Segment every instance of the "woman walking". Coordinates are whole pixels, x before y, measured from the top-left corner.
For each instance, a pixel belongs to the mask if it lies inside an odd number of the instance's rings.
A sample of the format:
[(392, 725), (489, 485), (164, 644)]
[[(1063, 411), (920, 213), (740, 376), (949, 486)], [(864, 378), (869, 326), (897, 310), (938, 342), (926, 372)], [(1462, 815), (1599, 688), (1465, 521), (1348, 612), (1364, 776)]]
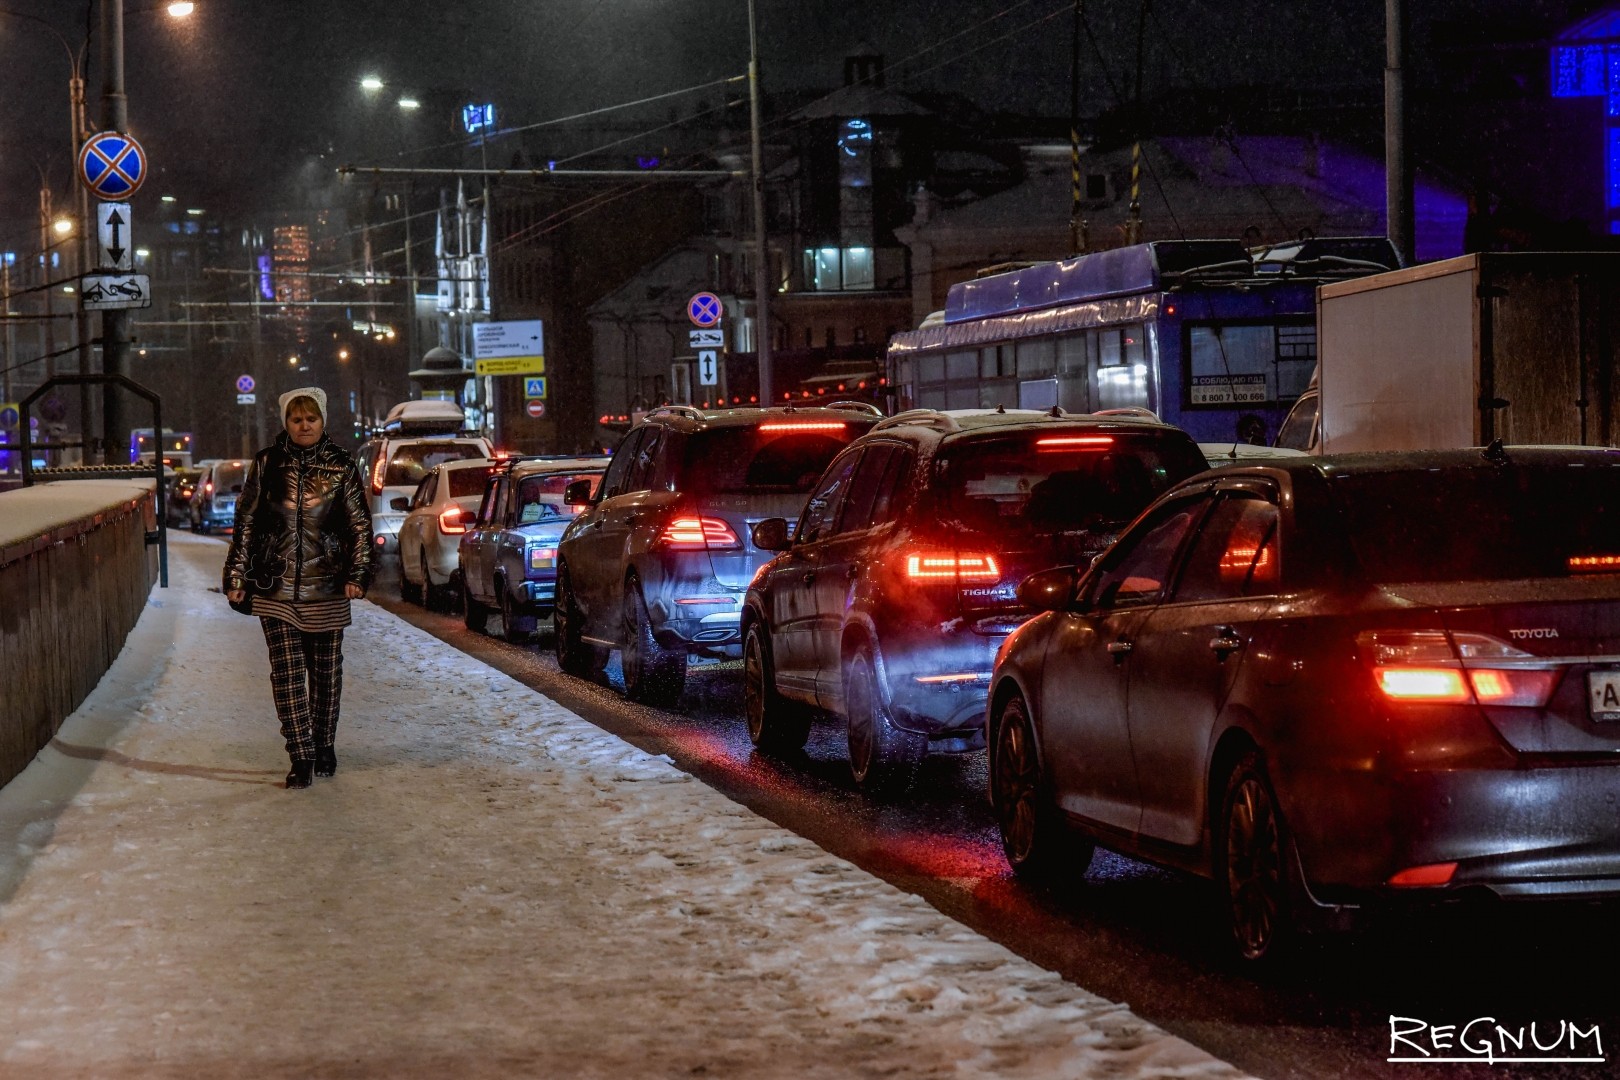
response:
[(336, 771), (334, 740), (341, 697), (343, 628), (351, 623), (350, 601), (364, 596), (371, 572), (371, 522), (361, 480), (351, 456), (325, 437), (327, 394), (317, 387), (303, 387), (280, 396), (285, 432), (254, 458), (237, 503), (234, 533), (223, 572), (223, 590), (234, 608), (260, 617), (269, 650), (272, 692), (291, 764), (286, 787), (308, 788), (312, 774), (330, 778)]

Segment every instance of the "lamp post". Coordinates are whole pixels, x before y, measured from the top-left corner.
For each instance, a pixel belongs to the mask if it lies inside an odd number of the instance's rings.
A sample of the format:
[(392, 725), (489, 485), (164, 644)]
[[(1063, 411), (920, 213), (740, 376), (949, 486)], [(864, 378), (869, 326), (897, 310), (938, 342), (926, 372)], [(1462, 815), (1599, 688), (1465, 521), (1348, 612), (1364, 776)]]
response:
[[(63, 47), (68, 59), (70, 71), (70, 168), (76, 168), (79, 151), (86, 133), (84, 84), (83, 73), (89, 38), (76, 50), (56, 27), (44, 18), (6, 8), (0, 8), (0, 19), (16, 19), (44, 27)], [(80, 242), (79, 266), (88, 266), (90, 259), (90, 241), (88, 194), (82, 184), (71, 180), (76, 191), (77, 222)], [(90, 338), (88, 316), (80, 306), (75, 315), (75, 339), (79, 374), (89, 374)], [(93, 422), (90, 396), (86, 387), (79, 390), (81, 454), (87, 464), (90, 459), (90, 434)]]
[(754, 272), (755, 311), (755, 348), (758, 368), (759, 400), (763, 407), (772, 401), (771, 345), (768, 306), (768, 271), (769, 263), (763, 180), (757, 36), (754, 0), (748, 0), (749, 55), (748, 78), (750, 94), (750, 126), (752, 177), (752, 198), (755, 238), (757, 247)]

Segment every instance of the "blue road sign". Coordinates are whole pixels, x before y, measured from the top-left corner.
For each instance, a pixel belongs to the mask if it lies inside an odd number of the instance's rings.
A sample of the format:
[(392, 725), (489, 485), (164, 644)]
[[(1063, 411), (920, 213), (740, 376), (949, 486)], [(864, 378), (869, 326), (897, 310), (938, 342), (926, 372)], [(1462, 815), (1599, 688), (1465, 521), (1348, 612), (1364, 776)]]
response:
[(547, 397), (546, 376), (533, 376), (524, 378), (524, 395), (526, 399), (537, 399)]
[(144, 151), (133, 137), (119, 132), (100, 132), (90, 137), (81, 148), (78, 163), (81, 178), (94, 194), (105, 200), (123, 200), (132, 195), (141, 186), (147, 170)]
[(723, 313), (723, 306), (719, 297), (710, 292), (700, 292), (691, 297), (688, 306), (688, 315), (691, 322), (701, 328), (708, 328), (720, 323)]
[(250, 374), (242, 374), (236, 381), (235, 385), (238, 392), (244, 394), (253, 393), (257, 384)]

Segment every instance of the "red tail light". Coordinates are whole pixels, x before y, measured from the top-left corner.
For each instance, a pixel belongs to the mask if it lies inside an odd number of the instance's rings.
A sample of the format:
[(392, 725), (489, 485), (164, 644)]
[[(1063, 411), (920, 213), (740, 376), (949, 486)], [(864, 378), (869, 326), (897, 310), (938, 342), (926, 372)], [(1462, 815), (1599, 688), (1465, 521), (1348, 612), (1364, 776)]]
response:
[(658, 539), (658, 544), (669, 549), (683, 550), (738, 548), (740, 544), (737, 534), (725, 520), (708, 517), (683, 515), (672, 519), (666, 524)]
[(439, 527), (442, 534), (460, 534), (467, 532), (467, 526), (465, 521), (466, 513), (460, 506), (451, 506), (443, 511), (439, 517)]
[(1477, 704), (1493, 706), (1544, 707), (1558, 683), (1559, 668), (1539, 662), (1536, 657), (1492, 636), (1475, 633), (1450, 633), (1440, 630), (1372, 631), (1359, 635), (1358, 644), (1372, 662), (1374, 679), (1381, 692), (1392, 701), (1420, 704)]
[(1408, 868), (1397, 873), (1387, 880), (1389, 885), (1399, 887), (1407, 887), (1442, 886), (1450, 883), (1458, 867), (1456, 862), (1432, 864)]
[(1070, 451), (1077, 450), (1102, 449), (1113, 445), (1114, 439), (1110, 436), (1091, 435), (1093, 436), (1055, 436), (1038, 438), (1035, 443), (1038, 452)]
[(918, 583), (946, 583), (991, 584), (999, 582), (1002, 573), (994, 556), (988, 554), (941, 551), (921, 551), (907, 554), (904, 558), (904, 573), (907, 578)]
[(1571, 573), (1612, 573), (1620, 571), (1620, 556), (1614, 555), (1589, 555), (1585, 556), (1570, 556), (1566, 562)]
[(213, 486), (211, 480), (204, 484), (203, 493), (205, 497), (211, 497), (213, 490)]
[(383, 488), (383, 481), (386, 465), (385, 457), (380, 453), (373, 466), (370, 481), (373, 495), (381, 495)]
[(844, 432), (846, 424), (834, 421), (771, 421), (762, 423), (758, 427), (758, 431), (775, 433), (786, 432)]

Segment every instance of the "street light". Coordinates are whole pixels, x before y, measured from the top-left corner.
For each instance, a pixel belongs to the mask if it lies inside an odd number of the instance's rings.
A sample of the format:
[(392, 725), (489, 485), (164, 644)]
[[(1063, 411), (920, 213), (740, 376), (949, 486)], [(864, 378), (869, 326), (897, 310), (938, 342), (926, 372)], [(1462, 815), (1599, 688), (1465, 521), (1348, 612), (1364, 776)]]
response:
[(166, 7), (168, 13), (171, 17), (182, 18), (190, 15), (194, 12), (195, 4), (190, 0), (177, 0)]

